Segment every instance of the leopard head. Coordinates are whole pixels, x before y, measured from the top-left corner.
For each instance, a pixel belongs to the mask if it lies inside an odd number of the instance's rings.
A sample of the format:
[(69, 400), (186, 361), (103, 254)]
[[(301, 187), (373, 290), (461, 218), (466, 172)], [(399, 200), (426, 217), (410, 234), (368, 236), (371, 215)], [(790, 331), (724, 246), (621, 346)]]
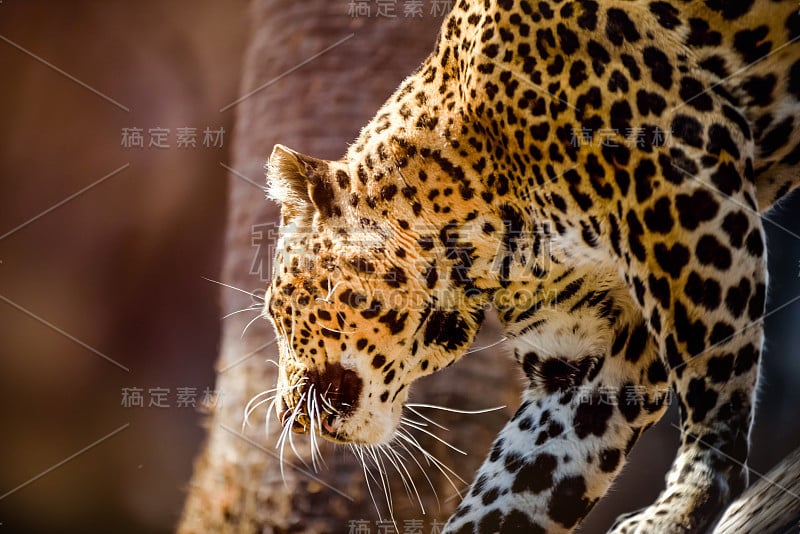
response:
[(304, 156), (278, 144), (268, 162), (268, 196), (281, 203), (281, 229), (273, 266), (273, 277), (266, 294), (265, 314), (274, 325), (280, 352), (277, 412), (280, 421), (298, 432), (314, 432), (334, 442), (373, 444), (388, 442), (394, 435), (413, 380), (451, 364), (468, 349), (482, 320), (487, 298), (473, 272), (479, 254), (474, 244), (466, 239), (467, 227), (416, 212), (403, 198), (409, 196), (396, 173), (392, 182), (391, 169), (373, 171), (387, 174), (380, 182), (361, 180), (362, 168), (346, 160), (326, 161)]

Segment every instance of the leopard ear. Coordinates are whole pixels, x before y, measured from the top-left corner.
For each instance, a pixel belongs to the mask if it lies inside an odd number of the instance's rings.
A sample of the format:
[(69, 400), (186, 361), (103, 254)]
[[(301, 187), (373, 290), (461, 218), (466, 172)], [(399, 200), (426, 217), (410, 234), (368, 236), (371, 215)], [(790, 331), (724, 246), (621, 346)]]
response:
[(329, 162), (300, 154), (278, 143), (274, 148), (267, 166), (267, 179), (268, 183), (267, 196), (281, 204), (284, 218), (292, 218), (297, 215), (312, 215), (308, 212), (315, 209), (323, 217), (329, 217), (335, 200), (331, 182)]
[(308, 186), (305, 172), (299, 158), (300, 154), (278, 143), (274, 148), (267, 164), (267, 197), (281, 204), (284, 212), (292, 213), (305, 210), (311, 206), (311, 200), (308, 194)]

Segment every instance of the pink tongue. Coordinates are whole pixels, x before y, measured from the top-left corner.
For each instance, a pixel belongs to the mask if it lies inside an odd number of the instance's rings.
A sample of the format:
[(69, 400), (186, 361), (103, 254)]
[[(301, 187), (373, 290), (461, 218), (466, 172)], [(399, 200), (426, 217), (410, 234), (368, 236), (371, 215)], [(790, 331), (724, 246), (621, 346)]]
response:
[(323, 428), (328, 432), (333, 435), (336, 435), (336, 431), (333, 427), (330, 422), (332, 418), (331, 417), (327, 417), (323, 419), (322, 424)]

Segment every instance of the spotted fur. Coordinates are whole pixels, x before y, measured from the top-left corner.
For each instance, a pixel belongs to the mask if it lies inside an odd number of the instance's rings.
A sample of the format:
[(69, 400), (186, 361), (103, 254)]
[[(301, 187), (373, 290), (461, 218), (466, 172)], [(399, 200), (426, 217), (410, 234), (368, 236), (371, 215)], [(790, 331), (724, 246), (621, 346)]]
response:
[(698, 532), (746, 486), (749, 434), (760, 353), (767, 278), (761, 214), (797, 185), (800, 142), (800, 17), (796, 1), (650, 0), (461, 0), (446, 19), (433, 53), (381, 108), (340, 161), (320, 161), (277, 146), (268, 162), (272, 196), (282, 203), (283, 230), (265, 311), (276, 327), (281, 351), (279, 414), (289, 414), (300, 431), (311, 427), (301, 399), (311, 390), (325, 407), (319, 432), (335, 442), (381, 443), (393, 438), (411, 382), (455, 362), (472, 343), (487, 306), (496, 307), (512, 352), (529, 382), (521, 406), (497, 438), (470, 491), (446, 526), (446, 532), (570, 532), (607, 490), (639, 436), (664, 414), (667, 389), (672, 389), (681, 410), (681, 446), (656, 503), (617, 520), (614, 532)]

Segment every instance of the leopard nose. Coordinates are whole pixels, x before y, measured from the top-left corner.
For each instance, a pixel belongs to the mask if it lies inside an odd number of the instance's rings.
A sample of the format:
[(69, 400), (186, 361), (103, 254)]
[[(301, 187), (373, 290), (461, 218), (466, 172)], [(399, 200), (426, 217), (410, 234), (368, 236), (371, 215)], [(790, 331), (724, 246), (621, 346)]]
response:
[(322, 409), (328, 408), (333, 410), (339, 417), (345, 417), (353, 412), (357, 408), (364, 383), (356, 371), (344, 368), (340, 363), (329, 363), (322, 368), (308, 371), (308, 377), (314, 389), (314, 393), (322, 400)]

